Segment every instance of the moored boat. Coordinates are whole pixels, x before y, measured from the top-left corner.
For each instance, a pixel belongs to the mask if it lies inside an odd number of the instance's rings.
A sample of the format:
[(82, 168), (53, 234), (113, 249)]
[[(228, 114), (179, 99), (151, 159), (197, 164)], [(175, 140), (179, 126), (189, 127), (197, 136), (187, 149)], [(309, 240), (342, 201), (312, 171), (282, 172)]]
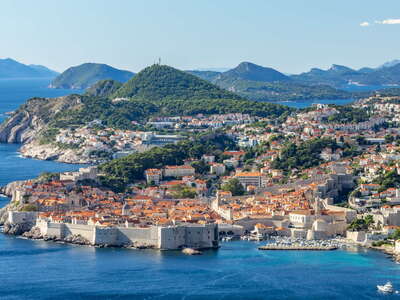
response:
[(377, 286), (378, 291), (385, 293), (392, 293), (394, 292), (393, 287), (391, 282), (388, 282), (384, 285), (377, 285)]

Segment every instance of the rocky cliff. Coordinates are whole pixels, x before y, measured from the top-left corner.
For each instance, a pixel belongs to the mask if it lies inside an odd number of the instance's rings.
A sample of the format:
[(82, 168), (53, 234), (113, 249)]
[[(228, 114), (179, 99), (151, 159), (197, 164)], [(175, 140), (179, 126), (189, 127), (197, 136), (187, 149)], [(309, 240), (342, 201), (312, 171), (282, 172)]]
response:
[(81, 96), (77, 95), (71, 95), (67, 96), (54, 98), (32, 98), (22, 105), (4, 122), (0, 126), (0, 142), (7, 143), (25, 143), (31, 141), (39, 132), (47, 127), (50, 122), (58, 112), (80, 106), (81, 102)]
[(65, 163), (82, 164), (92, 163), (96, 160), (93, 160), (82, 154), (84, 149), (61, 149), (55, 145), (50, 144), (46, 144), (42, 145), (34, 139), (24, 144), (20, 149), (21, 154), (25, 157), (35, 158), (42, 160), (53, 160)]

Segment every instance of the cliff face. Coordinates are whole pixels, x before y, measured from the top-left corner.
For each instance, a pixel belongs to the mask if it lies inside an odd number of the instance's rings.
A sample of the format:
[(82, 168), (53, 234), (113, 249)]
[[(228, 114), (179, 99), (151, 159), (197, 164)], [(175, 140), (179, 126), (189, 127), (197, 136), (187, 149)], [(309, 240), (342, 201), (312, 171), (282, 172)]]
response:
[(57, 113), (63, 110), (79, 107), (81, 103), (81, 96), (77, 95), (71, 95), (57, 98), (33, 98), (29, 100), (24, 104), (20, 106), (16, 112), (7, 120), (0, 125), (0, 142), (7, 143), (25, 143), (30, 141), (43, 129), (44, 129)]
[(92, 163), (94, 161), (89, 158), (83, 154), (83, 149), (74, 150), (70, 149), (61, 149), (57, 146), (48, 144), (44, 145), (41, 145), (33, 139), (25, 144), (20, 148), (20, 152), (24, 157), (28, 157), (43, 160), (55, 160), (59, 162), (67, 163), (80, 164)]

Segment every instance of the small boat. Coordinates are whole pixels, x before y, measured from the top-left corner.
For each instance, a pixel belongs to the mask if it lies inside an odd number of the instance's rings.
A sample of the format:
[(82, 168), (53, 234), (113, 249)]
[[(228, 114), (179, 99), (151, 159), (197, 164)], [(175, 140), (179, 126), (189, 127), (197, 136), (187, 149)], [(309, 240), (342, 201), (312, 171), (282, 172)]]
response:
[(202, 252), (198, 250), (191, 248), (184, 248), (182, 251), (183, 254), (190, 255), (202, 255)]
[(377, 286), (378, 291), (385, 293), (392, 293), (394, 292), (393, 287), (391, 282), (388, 282), (384, 285), (377, 285)]

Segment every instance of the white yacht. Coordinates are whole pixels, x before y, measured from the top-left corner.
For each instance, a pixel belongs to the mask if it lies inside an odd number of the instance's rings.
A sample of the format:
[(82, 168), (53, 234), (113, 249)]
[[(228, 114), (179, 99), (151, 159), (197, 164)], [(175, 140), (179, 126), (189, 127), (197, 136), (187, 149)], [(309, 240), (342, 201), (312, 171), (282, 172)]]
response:
[(377, 285), (377, 289), (381, 292), (386, 293), (392, 293), (394, 292), (393, 287), (391, 282), (388, 282), (384, 285)]

